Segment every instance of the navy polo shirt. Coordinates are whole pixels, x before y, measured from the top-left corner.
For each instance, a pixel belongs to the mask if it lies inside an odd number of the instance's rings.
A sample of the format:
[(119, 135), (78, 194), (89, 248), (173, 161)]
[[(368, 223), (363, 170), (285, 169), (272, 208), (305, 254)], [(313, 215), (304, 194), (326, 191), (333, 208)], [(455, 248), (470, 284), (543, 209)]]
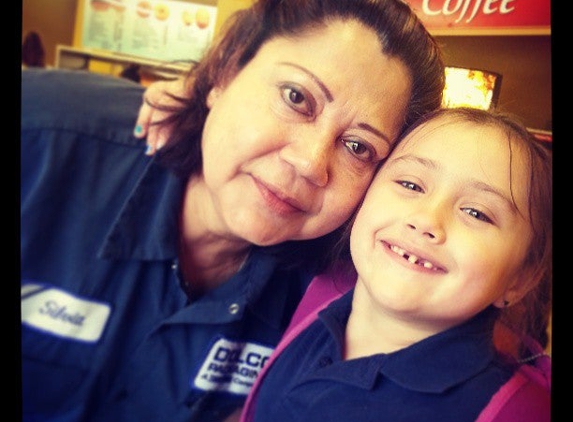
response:
[(144, 142), (131, 136), (144, 88), (127, 80), (80, 71), (31, 69), (22, 71), (21, 160), (21, 304), (22, 400), (24, 421), (171, 421), (219, 421), (242, 404), (257, 374), (281, 336), (309, 280), (298, 272), (283, 270), (266, 248), (255, 248), (241, 270), (221, 286), (190, 303), (182, 288), (177, 262), (178, 220), (185, 183), (144, 154)]
[(468, 322), (398, 351), (345, 361), (341, 360), (346, 323), (351, 309), (353, 289), (320, 312), (318, 318), (285, 348), (266, 375), (258, 393), (254, 421), (293, 422), (327, 421), (331, 422), (382, 421), (418, 422), (423, 421), (457, 422), (474, 421), (501, 385), (508, 380), (513, 372), (496, 361), (491, 338), (491, 329), (497, 312), (493, 307), (486, 310)]

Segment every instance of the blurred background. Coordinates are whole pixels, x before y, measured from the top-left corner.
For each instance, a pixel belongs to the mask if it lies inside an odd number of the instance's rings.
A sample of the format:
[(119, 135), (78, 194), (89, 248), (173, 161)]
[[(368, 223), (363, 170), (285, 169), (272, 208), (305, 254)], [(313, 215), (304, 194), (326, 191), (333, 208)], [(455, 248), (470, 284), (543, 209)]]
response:
[[(170, 78), (188, 68), (189, 64), (180, 61), (199, 54), (195, 47), (205, 45), (228, 16), (237, 9), (250, 5), (252, 0), (57, 0), (22, 0), (22, 40), (31, 31), (37, 32), (41, 37), (45, 50), (45, 65), (51, 67), (84, 68), (89, 71), (133, 75), (143, 84), (159, 78)], [(459, 2), (434, 0), (427, 2), (439, 12), (440, 22), (428, 20), (428, 27), (443, 48), (447, 66), (485, 70), (502, 76), (494, 99), (498, 107), (519, 115), (530, 128), (552, 137), (552, 72), (550, 12), (550, 0), (501, 0), (489, 3), (470, 0)], [(118, 16), (128, 16), (124, 8), (150, 6), (155, 13), (156, 23), (145, 28), (145, 34), (154, 34), (156, 40), (138, 38), (140, 45), (133, 51), (117, 51), (118, 31), (130, 32), (135, 36), (140, 28), (126, 20), (118, 21)], [(197, 11), (203, 6), (206, 11), (207, 28), (193, 28), (175, 21), (175, 12)], [(498, 7), (502, 5), (515, 7), (515, 12), (502, 15), (501, 10), (488, 14), (483, 4), (469, 23), (471, 10), (482, 2)], [(161, 36), (166, 47), (173, 49), (179, 48), (179, 61), (158, 57), (168, 48), (160, 48)], [(466, 4), (468, 11), (464, 17), (461, 11), (446, 10), (448, 3)], [(410, 0), (410, 4), (423, 15), (422, 0)], [(145, 50), (141, 43), (153, 48)], [(179, 44), (184, 34), (186, 41)], [(174, 28), (179, 25), (177, 36)]]

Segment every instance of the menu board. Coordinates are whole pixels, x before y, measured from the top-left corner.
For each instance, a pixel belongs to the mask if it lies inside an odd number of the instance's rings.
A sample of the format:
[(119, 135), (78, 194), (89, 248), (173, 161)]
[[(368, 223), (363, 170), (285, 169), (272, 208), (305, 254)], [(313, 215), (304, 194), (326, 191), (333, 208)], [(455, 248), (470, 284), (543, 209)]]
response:
[(82, 43), (83, 47), (93, 48), (151, 59), (172, 62), (181, 62), (197, 61), (201, 58), (213, 39), (217, 7), (185, 1), (165, 0), (84, 0)]

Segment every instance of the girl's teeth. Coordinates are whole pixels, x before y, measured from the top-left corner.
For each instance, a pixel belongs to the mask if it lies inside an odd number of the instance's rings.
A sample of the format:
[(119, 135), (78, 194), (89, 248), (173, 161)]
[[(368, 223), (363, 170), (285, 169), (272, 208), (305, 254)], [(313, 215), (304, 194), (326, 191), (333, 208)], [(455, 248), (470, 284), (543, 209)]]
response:
[(434, 268), (434, 266), (431, 262), (427, 261), (422, 261), (418, 262), (419, 258), (416, 256), (412, 254), (408, 255), (407, 254), (405, 250), (399, 247), (394, 245), (390, 245), (390, 249), (397, 254), (401, 256), (406, 258), (409, 262), (413, 264), (417, 264), (422, 266), (425, 268), (430, 269)]

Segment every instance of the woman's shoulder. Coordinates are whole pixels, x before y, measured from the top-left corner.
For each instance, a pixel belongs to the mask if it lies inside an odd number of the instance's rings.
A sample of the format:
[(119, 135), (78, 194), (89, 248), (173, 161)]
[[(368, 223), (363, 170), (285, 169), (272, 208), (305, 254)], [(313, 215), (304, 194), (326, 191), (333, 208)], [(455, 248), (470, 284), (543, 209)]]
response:
[(114, 132), (123, 131), (126, 138), (130, 137), (142, 99), (144, 87), (122, 78), (85, 71), (54, 69), (23, 69), (22, 73), (21, 86), (21, 125), (23, 130), (52, 128), (66, 130), (75, 130), (105, 136), (110, 130)]

